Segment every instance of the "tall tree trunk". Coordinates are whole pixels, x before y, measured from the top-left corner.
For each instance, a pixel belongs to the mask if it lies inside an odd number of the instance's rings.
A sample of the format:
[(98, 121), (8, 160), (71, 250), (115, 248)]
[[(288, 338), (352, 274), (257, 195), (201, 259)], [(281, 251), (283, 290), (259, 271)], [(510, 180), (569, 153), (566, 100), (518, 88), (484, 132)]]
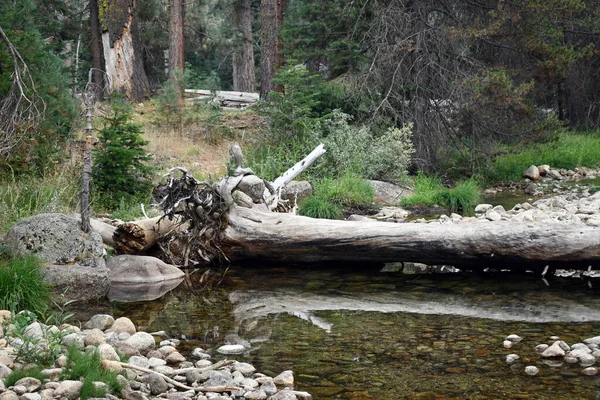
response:
[(279, 61), (279, 49), (278, 38), (280, 25), (279, 16), (278, 0), (261, 0), (261, 83), (260, 98), (267, 101), (269, 92), (275, 90), (275, 86), (272, 81)]
[(185, 11), (185, 7), (184, 0), (170, 0), (171, 10), (169, 32), (169, 69), (170, 77), (173, 81), (177, 90), (179, 109), (183, 108), (183, 98), (184, 88), (183, 77), (185, 65), (184, 27)]
[(90, 21), (91, 37), (92, 59), (93, 72), (92, 73), (92, 81), (94, 85), (94, 91), (96, 99), (99, 100), (103, 100), (104, 78), (103, 72), (104, 70), (103, 66), (102, 47), (102, 35), (99, 18), (98, 4), (97, 0), (90, 0), (89, 6), (90, 8)]
[(251, 0), (237, 0), (234, 6), (234, 25), (238, 27), (238, 30), (241, 34), (241, 41), (237, 43), (233, 53), (233, 91), (252, 92), (255, 90), (255, 75), (252, 28), (252, 23)]
[(149, 82), (144, 70), (142, 52), (142, 44), (139, 35), (136, 13), (136, 6), (137, 0), (103, 0), (99, 8), (99, 16), (103, 31), (102, 39), (106, 69), (106, 73), (109, 79), (111, 92), (124, 94), (129, 100), (140, 101), (149, 95)]

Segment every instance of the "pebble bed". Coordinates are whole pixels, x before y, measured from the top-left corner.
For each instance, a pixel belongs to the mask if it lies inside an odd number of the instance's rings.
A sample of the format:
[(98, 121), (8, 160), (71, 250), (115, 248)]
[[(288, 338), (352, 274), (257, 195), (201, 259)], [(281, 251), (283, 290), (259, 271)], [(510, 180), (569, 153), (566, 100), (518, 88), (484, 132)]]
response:
[[(582, 343), (577, 343), (570, 345), (558, 337), (551, 337), (554, 341), (551, 345), (545, 344), (540, 344), (535, 347), (535, 352), (543, 359), (543, 363), (549, 367), (554, 368), (558, 368), (565, 364), (579, 364), (582, 369), (580, 374), (590, 376), (597, 375), (599, 371), (597, 367), (593, 366), (600, 357), (600, 336), (585, 339)], [(503, 347), (509, 349), (521, 342), (522, 338), (514, 333), (505, 338), (503, 342)], [(534, 365), (526, 365), (524, 369), (525, 374), (532, 376), (537, 375), (540, 371), (538, 367)], [(518, 354), (513, 353), (506, 356), (506, 364), (514, 364), (519, 362), (521, 358)]]
[[(213, 363), (211, 355), (201, 348), (195, 348), (187, 359), (176, 348), (182, 342), (177, 339), (164, 339), (157, 344), (155, 337), (165, 336), (163, 332), (148, 333), (137, 330), (132, 321), (124, 316), (115, 320), (111, 315), (99, 314), (94, 316), (84, 325), (84, 329), (71, 325), (47, 326), (36, 321), (27, 326), (24, 331), (24, 337), (44, 352), (51, 335), (61, 334), (63, 349), (74, 346), (83, 351), (98, 349), (102, 368), (119, 373), (117, 377), (122, 387), (121, 393), (108, 393), (102, 398), (111, 399), (143, 400), (147, 399), (242, 400), (312, 400), (310, 393), (293, 390), (294, 376), (292, 371), (284, 371), (273, 378), (260, 373), (250, 364), (228, 359)], [(13, 370), (32, 367), (21, 363), (17, 357), (19, 347), (24, 345), (22, 338), (6, 333), (0, 327), (0, 400), (17, 400), (76, 399), (80, 397), (83, 381), (60, 380), (61, 373), (67, 362), (66, 354), (59, 356), (54, 364), (41, 372), (48, 377), (42, 381), (31, 377), (22, 378), (9, 388), (5, 386), (5, 379)], [(7, 332), (11, 332), (9, 311), (0, 311), (0, 321)], [(234, 344), (217, 349), (224, 354), (240, 354)], [(127, 362), (122, 363), (118, 353), (128, 357)]]

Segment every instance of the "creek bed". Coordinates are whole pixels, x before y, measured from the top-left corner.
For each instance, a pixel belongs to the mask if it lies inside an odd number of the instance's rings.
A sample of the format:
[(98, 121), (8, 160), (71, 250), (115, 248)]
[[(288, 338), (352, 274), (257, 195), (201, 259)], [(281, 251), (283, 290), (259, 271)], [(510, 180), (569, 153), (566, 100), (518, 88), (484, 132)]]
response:
[[(235, 359), (256, 365), (257, 369), (269, 375), (290, 369), (296, 373), (296, 390), (308, 391), (317, 399), (348, 399), (449, 398), (596, 399), (600, 394), (599, 377), (582, 376), (580, 365), (565, 364), (555, 368), (547, 365), (533, 349), (538, 343), (551, 343), (554, 335), (571, 344), (600, 333), (600, 282), (577, 279), (549, 278), (549, 286), (538, 276), (503, 273), (473, 274), (468, 273), (411, 275), (377, 272), (379, 268), (351, 269), (345, 266), (285, 267), (264, 267), (236, 265), (223, 274), (215, 273), (202, 277), (202, 271), (193, 271), (177, 289), (155, 301), (131, 303), (107, 302), (89, 305), (76, 313), (80, 320), (100, 311), (128, 317), (145, 331), (165, 330), (172, 337), (185, 337), (183, 352), (198, 346), (208, 349), (218, 361), (216, 348), (226, 343), (246, 343), (251, 349)], [(524, 341), (506, 350), (501, 343), (511, 333), (522, 335)], [(537, 365), (541, 372), (534, 377), (523, 374), (525, 365)], [(519, 353), (521, 361), (512, 365), (505, 364), (506, 354)]]

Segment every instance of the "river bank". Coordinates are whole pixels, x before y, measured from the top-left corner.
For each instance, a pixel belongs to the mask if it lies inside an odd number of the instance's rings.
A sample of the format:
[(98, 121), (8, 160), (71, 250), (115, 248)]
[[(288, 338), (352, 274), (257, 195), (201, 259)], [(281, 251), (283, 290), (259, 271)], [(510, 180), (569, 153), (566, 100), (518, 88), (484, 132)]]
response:
[[(0, 311), (3, 321), (0, 333), (0, 400), (39, 400), (61, 398), (75, 399), (88, 396), (115, 399), (139, 400), (165, 398), (175, 400), (228, 400), (233, 397), (257, 400), (309, 400), (313, 398), (309, 393), (293, 390), (294, 376), (292, 371), (284, 371), (273, 377), (260, 373), (251, 364), (230, 359), (213, 362), (211, 354), (198, 346), (186, 357), (178, 351), (181, 339), (167, 338), (164, 331), (149, 333), (137, 330), (132, 321), (126, 317), (116, 318), (103, 314), (95, 315), (81, 328), (67, 324), (47, 326), (35, 320), (23, 327), (24, 314), (18, 315), (10, 322), (10, 311)], [(115, 373), (118, 390), (111, 390), (106, 382), (99, 381), (91, 382), (93, 388), (91, 393), (84, 390), (87, 377), (83, 376), (78, 380), (65, 378), (65, 372), (72, 367), (73, 360), (65, 354), (68, 348), (87, 353), (97, 352), (102, 369)], [(231, 357), (245, 352), (244, 346), (226, 345), (216, 350)], [(44, 376), (43, 380), (33, 377), (26, 377), (13, 381), (14, 371), (22, 371), (27, 376), (27, 370), (36, 372), (33, 376)], [(42, 357), (57, 358), (43, 369), (33, 361)], [(9, 386), (5, 384), (6, 380), (13, 383)]]

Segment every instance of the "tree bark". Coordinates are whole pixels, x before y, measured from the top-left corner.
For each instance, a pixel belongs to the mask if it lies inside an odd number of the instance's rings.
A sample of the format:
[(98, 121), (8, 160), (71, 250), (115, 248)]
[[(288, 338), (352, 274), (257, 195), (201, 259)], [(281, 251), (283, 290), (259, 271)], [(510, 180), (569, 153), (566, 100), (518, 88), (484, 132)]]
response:
[(113, 237), (115, 250), (125, 254), (138, 254), (148, 250), (156, 244), (159, 238), (173, 232), (181, 229), (180, 219), (170, 220), (166, 218), (160, 219), (162, 217), (156, 217), (147, 219), (129, 222), (121, 225), (115, 230)]
[(179, 109), (183, 108), (184, 102), (183, 98), (184, 88), (183, 77), (185, 65), (185, 53), (184, 30), (185, 8), (184, 0), (170, 0), (171, 9), (169, 31), (169, 67), (170, 79), (172, 79), (177, 89), (178, 103)]
[(592, 227), (541, 223), (520, 224), (512, 222), (478, 223), (454, 225), (349, 221), (321, 220), (287, 214), (269, 212), (233, 206), (228, 211), (228, 221), (223, 240), (223, 250), (231, 261), (254, 259), (262, 261), (304, 263), (332, 261), (377, 263), (382, 262), (410, 261), (436, 265), (444, 264), (479, 269), (491, 267), (518, 271), (533, 268), (544, 268), (545, 264), (552, 267), (585, 269), (590, 265), (600, 264), (600, 230)]
[(90, 23), (91, 37), (92, 63), (93, 71), (92, 75), (94, 87), (94, 92), (97, 100), (102, 100), (104, 93), (104, 85), (102, 47), (102, 35), (99, 18), (98, 4), (97, 0), (90, 0), (89, 6), (90, 8)]
[(241, 37), (234, 50), (233, 55), (233, 91), (252, 92), (255, 88), (255, 73), (252, 28), (252, 21), (251, 0), (237, 0), (234, 6), (234, 24), (237, 28)]
[(275, 90), (275, 86), (272, 81), (279, 61), (279, 52), (278, 37), (280, 29), (278, 0), (261, 0), (261, 81), (260, 100), (268, 100), (268, 96), (271, 91)]
[(106, 69), (106, 73), (110, 83), (110, 92), (123, 94), (132, 101), (141, 101), (149, 95), (149, 82), (144, 69), (142, 53), (142, 44), (139, 35), (136, 14), (136, 0), (103, 0), (99, 9), (100, 22), (103, 30), (102, 39)]

